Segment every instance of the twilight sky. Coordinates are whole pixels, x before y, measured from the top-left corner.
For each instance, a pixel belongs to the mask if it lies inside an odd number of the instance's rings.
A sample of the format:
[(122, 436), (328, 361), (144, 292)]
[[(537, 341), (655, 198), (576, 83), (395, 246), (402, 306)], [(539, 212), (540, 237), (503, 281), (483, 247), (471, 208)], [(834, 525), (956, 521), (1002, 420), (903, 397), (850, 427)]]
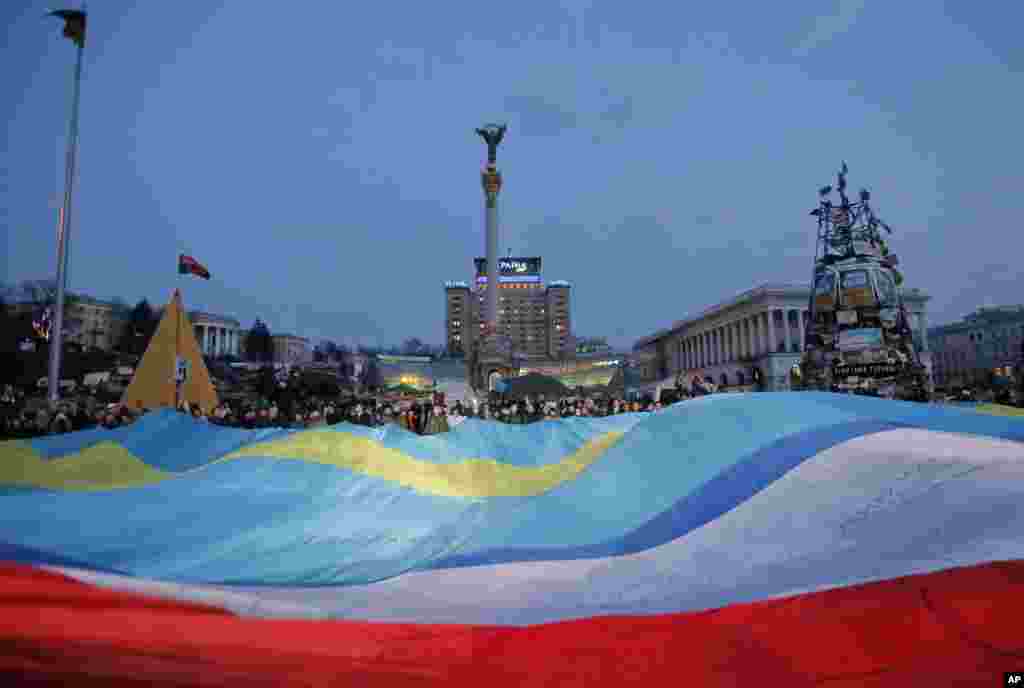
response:
[[(1014, 2), (837, 0), (699, 3), (524, 0), (513, 2), (368, 3), (142, 2), (95, 0), (89, 6), (70, 286), (96, 297), (163, 303), (179, 284), (189, 307), (236, 315), (246, 328), (260, 316), (274, 329), (351, 343), (390, 345), (410, 336), (443, 342), (443, 281), (468, 278), (484, 243), (479, 169), (487, 152), (472, 128), (494, 120), (510, 123), (498, 160), (504, 175), (500, 253), (543, 256), (545, 278), (571, 281), (576, 335), (605, 335), (619, 346), (762, 282), (808, 280), (815, 225), (807, 214), (845, 157), (852, 191), (869, 186), (876, 210), (896, 231), (891, 241), (910, 284), (929, 292), (932, 324), (955, 320), (979, 306), (1022, 302), (1024, 243), (1019, 190), (1024, 180), (1024, 44), (1020, 39), (1024, 3)], [(74, 51), (46, 2), (7, 0), (0, 4), (1, 115), (6, 123), (0, 153), (1, 282), (53, 276)], [(176, 276), (176, 254), (191, 253), (214, 273), (209, 283)]]

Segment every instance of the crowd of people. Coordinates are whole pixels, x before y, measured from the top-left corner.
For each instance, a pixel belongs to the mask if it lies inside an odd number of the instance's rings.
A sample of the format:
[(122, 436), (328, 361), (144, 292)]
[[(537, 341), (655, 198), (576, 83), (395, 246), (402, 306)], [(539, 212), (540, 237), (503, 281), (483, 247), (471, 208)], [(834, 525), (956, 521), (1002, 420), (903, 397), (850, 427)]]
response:
[(595, 417), (632, 412), (649, 412), (659, 410), (664, 406), (652, 400), (629, 402), (618, 399), (574, 399), (546, 400), (541, 396), (517, 400), (496, 398), (488, 401), (470, 403), (459, 400), (449, 404), (437, 394), (434, 398), (391, 401), (371, 397), (359, 399), (335, 400), (315, 399), (285, 407), (276, 401), (263, 400), (241, 404), (222, 403), (207, 415), (197, 408), (181, 408), (183, 412), (190, 413), (199, 420), (219, 425), (251, 429), (276, 427), (299, 428), (334, 425), (342, 422), (371, 427), (393, 424), (420, 435), (445, 432), (467, 418), (479, 418), (514, 424), (521, 424), (571, 417)]
[[(394, 424), (416, 434), (427, 435), (445, 432), (468, 418), (478, 418), (513, 424), (523, 424), (569, 417), (598, 417), (626, 413), (659, 411), (664, 405), (649, 398), (639, 401), (628, 401), (616, 398), (576, 398), (546, 399), (541, 395), (512, 400), (493, 395), (489, 400), (468, 402), (458, 400), (448, 404), (441, 394), (425, 397), (391, 400), (375, 397), (281, 399), (253, 398), (223, 402), (207, 412), (184, 401), (177, 411), (190, 415), (198, 421), (222, 426), (248, 429), (271, 428), (305, 428), (348, 423), (372, 427)], [(133, 423), (149, 410), (131, 408), (118, 404), (104, 404), (88, 394), (62, 400), (55, 408), (39, 397), (26, 397), (24, 393), (11, 387), (5, 387), (0, 394), (0, 439), (22, 439), (96, 428), (112, 429)]]
[(0, 393), (0, 439), (25, 439), (45, 435), (57, 434), (100, 427), (112, 429), (130, 424), (138, 418), (140, 412), (115, 404), (106, 404), (87, 394), (78, 395), (63, 399), (53, 408), (43, 398), (26, 396), (23, 391), (7, 385)]

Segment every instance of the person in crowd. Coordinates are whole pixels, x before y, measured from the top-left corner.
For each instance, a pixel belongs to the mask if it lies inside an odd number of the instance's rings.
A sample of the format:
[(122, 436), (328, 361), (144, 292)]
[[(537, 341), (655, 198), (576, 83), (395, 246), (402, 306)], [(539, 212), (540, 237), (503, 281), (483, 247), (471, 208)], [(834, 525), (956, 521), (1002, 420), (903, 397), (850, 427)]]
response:
[(415, 432), (411, 409), (404, 407), (400, 411), (400, 421), (399, 425), (404, 429), (410, 432)]

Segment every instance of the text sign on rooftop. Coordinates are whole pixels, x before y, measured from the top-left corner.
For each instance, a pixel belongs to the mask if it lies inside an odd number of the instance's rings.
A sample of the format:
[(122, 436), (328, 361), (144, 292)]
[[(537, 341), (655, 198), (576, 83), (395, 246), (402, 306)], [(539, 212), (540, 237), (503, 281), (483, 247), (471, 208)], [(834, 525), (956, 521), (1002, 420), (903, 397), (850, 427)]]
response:
[[(503, 257), (498, 259), (499, 267), (499, 274), (509, 276), (539, 276), (541, 271), (541, 257)], [(485, 258), (476, 258), (475, 262), (478, 276), (485, 276), (487, 273), (487, 264)]]

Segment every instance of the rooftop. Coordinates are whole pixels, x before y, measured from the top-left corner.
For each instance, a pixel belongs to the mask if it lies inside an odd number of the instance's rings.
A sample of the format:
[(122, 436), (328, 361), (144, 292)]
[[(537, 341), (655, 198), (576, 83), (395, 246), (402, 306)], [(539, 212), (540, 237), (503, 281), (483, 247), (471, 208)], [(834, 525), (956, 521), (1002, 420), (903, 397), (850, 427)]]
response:
[(929, 328), (929, 336), (944, 334), (952, 334), (982, 327), (989, 324), (1015, 322), (1024, 321), (1024, 305), (1002, 305), (1004, 306), (981, 307), (958, 321)]
[(237, 327), (240, 327), (240, 321), (231, 317), (197, 310), (188, 311), (189, 318), (194, 323), (199, 320), (205, 320), (213, 322), (218, 322), (227, 324), (231, 324)]

